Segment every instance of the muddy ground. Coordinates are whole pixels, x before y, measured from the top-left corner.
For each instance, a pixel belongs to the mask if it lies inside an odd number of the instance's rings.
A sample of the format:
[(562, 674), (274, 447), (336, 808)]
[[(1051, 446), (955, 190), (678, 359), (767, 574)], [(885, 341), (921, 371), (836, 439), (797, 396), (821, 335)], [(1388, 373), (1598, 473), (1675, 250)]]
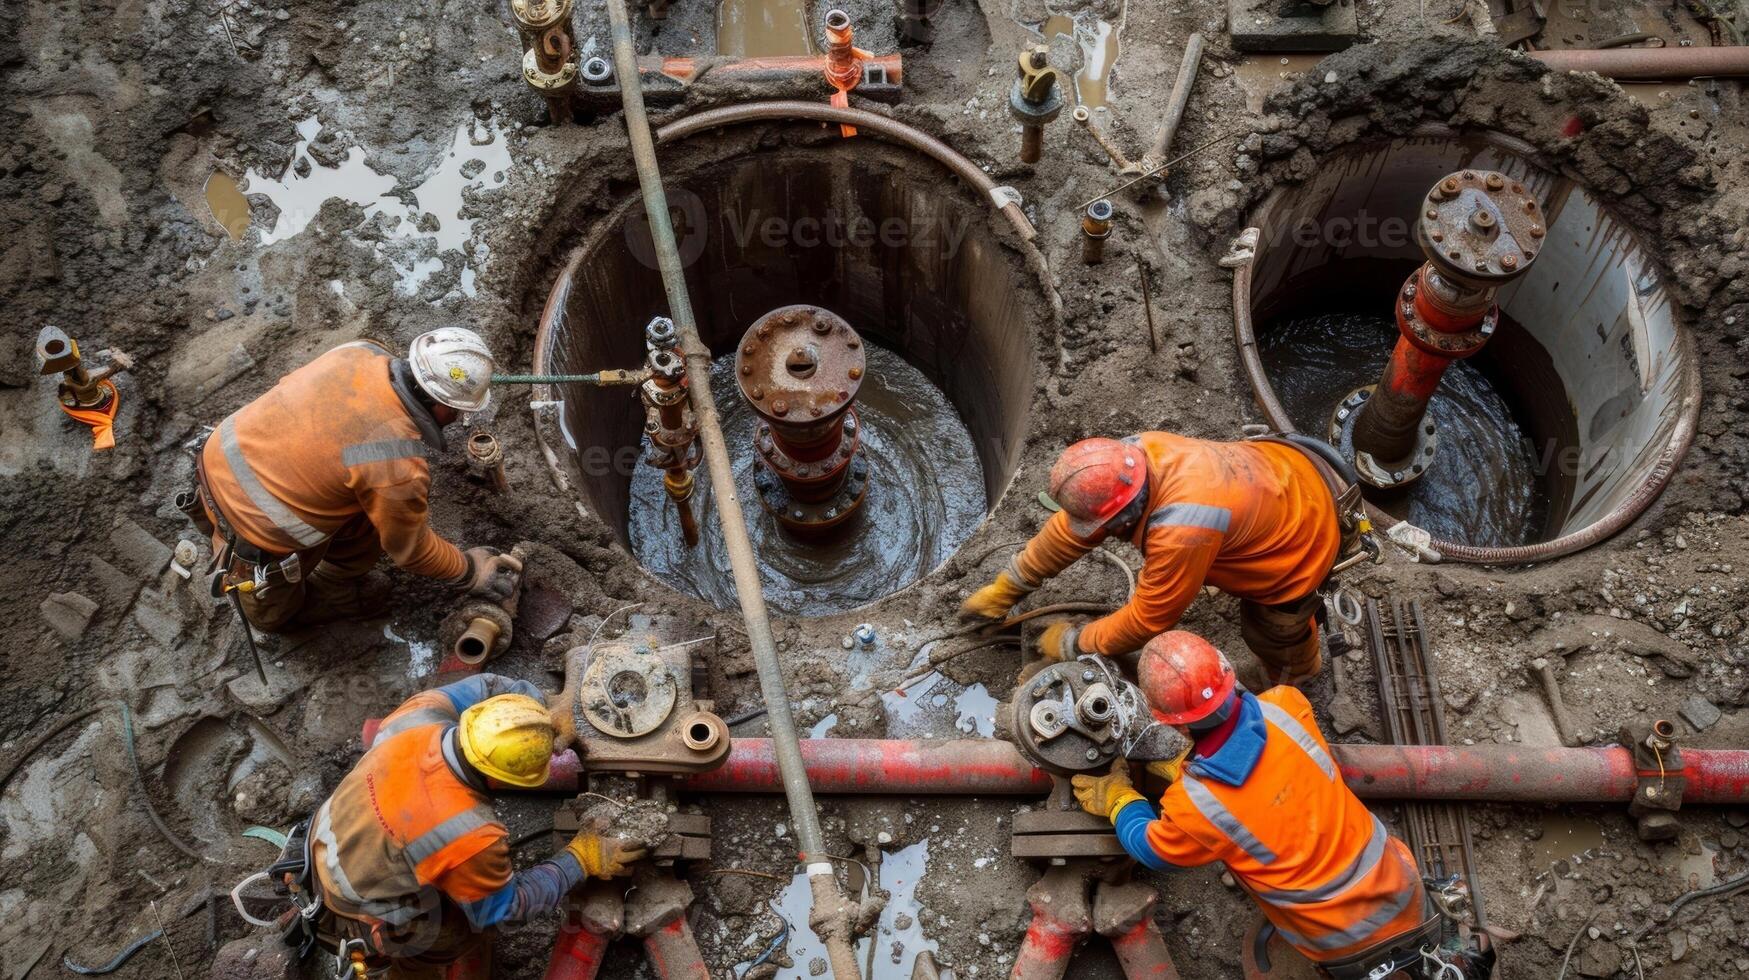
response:
[[(594, 217), (636, 188), (617, 117), (559, 131), (518, 77), (519, 45), (504, 3), (451, 1), (417, 7), (247, 0), (221, 5), (66, 0), (6, 5), (0, 52), (6, 98), (0, 132), (0, 292), (10, 327), (0, 368), (0, 506), (9, 547), (0, 620), (11, 649), (0, 661), (0, 774), (40, 736), (67, 723), (9, 777), (0, 802), (0, 975), (52, 977), (62, 956), (94, 964), (164, 922), (170, 937), (138, 954), (121, 976), (200, 975), (215, 944), (248, 931), (229, 908), (199, 902), (272, 858), (243, 828), (285, 825), (317, 804), (359, 752), (359, 727), (429, 681), (444, 593), (407, 577), (390, 618), (269, 641), (267, 689), (255, 679), (232, 619), (169, 566), (174, 543), (195, 537), (168, 501), (189, 480), (189, 448), (204, 430), (316, 352), (361, 335), (398, 345), (441, 322), (475, 325), (514, 368), (530, 363), (534, 324), (558, 260)], [(948, 0), (935, 44), (905, 47), (908, 95), (895, 114), (948, 142), (1024, 193), (1052, 279), (1063, 317), (1036, 303), (1037, 384), (1029, 436), (1013, 486), (958, 557), (905, 593), (854, 614), (778, 623), (800, 722), (840, 736), (985, 733), (1017, 663), (1012, 649), (968, 656), (912, 719), (884, 710), (878, 697), (997, 559), (973, 560), (1025, 535), (1043, 515), (1034, 500), (1057, 449), (1072, 438), (1158, 427), (1219, 438), (1258, 418), (1232, 350), (1229, 274), (1215, 263), (1261, 194), (1309, 175), (1333, 146), (1433, 123), (1497, 129), (1529, 142), (1661, 248), (1704, 365), (1700, 434), (1667, 492), (1628, 530), (1586, 553), (1530, 569), (1391, 563), (1349, 578), (1362, 594), (1419, 598), (1427, 614), (1455, 739), (1541, 745), (1558, 738), (1525, 665), (1537, 655), (1563, 655), (1566, 696), (1588, 741), (1605, 743), (1623, 721), (1674, 718), (1690, 745), (1749, 745), (1749, 526), (1744, 376), (1749, 332), (1749, 172), (1743, 95), (1733, 83), (1707, 82), (1642, 102), (1597, 77), (1556, 75), (1480, 40), (1452, 2), (1359, 3), (1364, 40), (1266, 97), (1271, 77), (1227, 44), (1223, 3), (1100, 1), (1094, 13), (1123, 26), (1111, 88), (1111, 135), (1135, 148), (1151, 133), (1186, 34), (1202, 30), (1210, 48), (1178, 145), (1248, 134), (1175, 170), (1162, 201), (1124, 209), (1104, 267), (1080, 266), (1074, 207), (1114, 182), (1101, 156), (1065, 119), (1050, 127), (1041, 164), (1020, 166), (1005, 103), (1015, 54), (1048, 12), (1043, 0)], [(1572, 975), (1712, 978), (1749, 973), (1749, 900), (1711, 900), (1664, 925), (1660, 911), (1682, 892), (1749, 871), (1749, 813), (1688, 812), (1676, 843), (1641, 845), (1621, 807), (1473, 808), (1482, 893), (1492, 922), (1523, 935), (1504, 949), (1504, 977), (1552, 977), (1573, 938)], [(676, 594), (641, 572), (602, 522), (553, 491), (526, 410), (527, 394), (510, 393), (485, 420), (506, 446), (514, 494), (497, 498), (469, 479), (455, 451), (435, 462), (434, 523), (464, 544), (533, 541), (547, 627), (523, 633), (498, 669), (558, 686), (558, 649), (632, 603), (605, 627), (683, 640), (716, 632), (709, 693), (726, 716), (760, 701), (732, 616)], [(1009, 967), (1028, 918), (1019, 897), (1038, 871), (1007, 856), (1011, 800), (823, 801), (829, 843), (846, 855), (881, 848), (895, 892), (875, 959), (899, 977), (924, 945), (958, 977), (999, 975)], [(766, 904), (794, 872), (788, 818), (776, 798), (697, 800), (714, 817), (718, 864), (691, 870), (695, 929), (716, 975), (731, 976), (779, 931)], [(42, 323), (60, 324), (92, 353), (113, 346), (131, 353), (115, 450), (95, 456), (34, 373), (32, 339)], [(1183, 977), (1234, 977), (1249, 905), (1207, 869), (1159, 878), (1161, 922)], [(680, 0), (653, 45), (667, 55), (712, 51), (709, 10)], [(247, 180), (253, 223), (231, 239), (203, 194), (214, 171)], [(500, 976), (539, 976), (554, 926), (546, 920), (500, 942)], [(1037, 600), (1120, 598), (1111, 567), (1092, 562), (1055, 581)], [(1346, 739), (1378, 738), (1369, 665), (1344, 664), (1358, 709), (1335, 720)], [(1213, 596), (1192, 608), (1185, 625), (1238, 650), (1235, 603)], [(849, 2), (861, 46), (887, 52), (898, 41), (887, 3)], [(514, 835), (545, 827), (552, 802), (523, 797), (503, 806)], [(323, 190), (284, 215), (262, 191), (314, 174)], [(1150, 265), (1162, 349), (1149, 354), (1136, 260)], [(881, 637), (872, 655), (846, 656), (839, 639), (865, 619)], [(604, 13), (587, 3), (578, 21), (586, 52), (604, 50)], [(646, 976), (632, 948), (619, 948), (605, 976)], [(1112, 975), (1108, 953), (1093, 947), (1071, 975)], [(1655, 922), (1635, 961), (1621, 940)], [(1315, 704), (1331, 704), (1329, 674), (1308, 685)], [(791, 976), (814, 972), (798, 937)], [(131, 766), (121, 704), (138, 743)], [(519, 852), (538, 860), (544, 835)], [(1606, 624), (1620, 640), (1589, 641)]]

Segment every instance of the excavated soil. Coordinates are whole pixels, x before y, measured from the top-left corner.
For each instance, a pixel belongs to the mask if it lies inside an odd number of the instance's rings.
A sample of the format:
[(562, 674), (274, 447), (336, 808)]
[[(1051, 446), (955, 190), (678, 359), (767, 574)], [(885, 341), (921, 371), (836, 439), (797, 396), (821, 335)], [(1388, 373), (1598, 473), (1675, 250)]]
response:
[[(636, 184), (617, 117), (556, 129), (519, 78), (520, 47), (502, 4), (393, 5), (243, 0), (217, 6), (56, 0), (0, 8), (0, 294), (10, 325), (0, 363), (0, 514), (10, 551), (0, 576), (0, 775), (0, 974), (55, 976), (62, 956), (94, 965), (163, 923), (168, 931), (117, 975), (200, 976), (218, 944), (250, 932), (225, 902), (202, 902), (275, 857), (246, 827), (283, 825), (317, 805), (360, 752), (360, 726), (430, 682), (448, 598), (438, 586), (397, 574), (398, 600), (388, 618), (267, 640), (263, 687), (229, 613), (169, 565), (174, 543), (196, 538), (169, 501), (189, 481), (191, 446), (215, 423), (316, 353), (362, 335), (400, 346), (431, 326), (462, 322), (483, 331), (512, 370), (529, 365), (536, 319), (565, 247)], [(885, 696), (926, 641), (952, 628), (952, 609), (1045, 515), (1036, 500), (1056, 451), (1071, 439), (1157, 428), (1226, 439), (1257, 418), (1231, 343), (1231, 275), (1216, 262), (1269, 189), (1305, 179), (1335, 147), (1436, 125), (1497, 130), (1532, 144), (1547, 164), (1585, 183), (1659, 251), (1699, 351), (1704, 393), (1698, 437), (1663, 497), (1624, 533), (1581, 555), (1526, 569), (1390, 562), (1347, 577), (1355, 593), (1422, 602), (1455, 741), (1558, 744), (1527, 663), (1557, 659), (1568, 704), (1587, 741), (1608, 743), (1621, 723), (1669, 717), (1692, 746), (1749, 746), (1749, 429), (1749, 158), (1742, 91), (1729, 81), (1630, 92), (1594, 76), (1558, 74), (1479, 39), (1454, 2), (1358, 2), (1366, 43), (1302, 69), (1271, 93), (1273, 59), (1239, 56), (1224, 34), (1225, 2), (1096, 0), (1090, 14), (1123, 27), (1104, 120), (1116, 141), (1138, 151), (1153, 130), (1187, 33), (1203, 31), (1209, 51), (1177, 145), (1236, 137), (1183, 164), (1145, 205), (1123, 198), (1103, 266), (1080, 265), (1077, 206), (1117, 182), (1096, 148), (1065, 118), (1048, 128), (1041, 163), (1021, 166), (1006, 103), (1015, 53), (1058, 8), (1037, 0), (948, 0), (934, 45), (905, 47), (907, 99), (893, 114), (950, 144), (1023, 193), (1061, 315), (1031, 323), (1038, 366), (1030, 433), (1012, 486), (954, 559), (899, 596), (853, 613), (775, 621), (799, 723), (824, 736), (989, 734), (1018, 662), (1012, 648), (980, 650), (901, 704)], [(1676, 842), (1642, 845), (1623, 807), (1473, 807), (1481, 890), (1492, 922), (1520, 936), (1503, 947), (1504, 977), (1554, 977), (1571, 946), (1570, 976), (1710, 978), (1749, 974), (1749, 901), (1712, 898), (1662, 920), (1679, 894), (1749, 872), (1749, 813), (1692, 808)], [(707, 694), (726, 717), (760, 702), (735, 615), (666, 587), (639, 567), (607, 524), (555, 490), (536, 444), (526, 390), (508, 390), (482, 419), (505, 447), (512, 493), (499, 497), (469, 478), (456, 447), (434, 460), (433, 523), (465, 544), (532, 543), (518, 637), (496, 669), (557, 688), (563, 648), (629, 630), (681, 641), (711, 636)], [(905, 978), (921, 949), (959, 978), (1005, 974), (1029, 917), (1020, 897), (1039, 871), (1007, 855), (1013, 800), (822, 800), (824, 827), (835, 854), (884, 857), (876, 976)], [(794, 837), (779, 797), (683, 800), (713, 817), (716, 864), (691, 869), (692, 922), (715, 976), (734, 975), (789, 922), (789, 977), (815, 973), (793, 894)], [(1186, 980), (1234, 977), (1250, 904), (1212, 869), (1158, 876), (1160, 925)], [(138, 364), (122, 381), (116, 449), (95, 455), (34, 372), (32, 338), (45, 322), (63, 326), (89, 353), (121, 348)], [(1345, 699), (1324, 674), (1307, 689), (1341, 740), (1380, 738), (1370, 664), (1344, 662)], [(665, 27), (640, 41), (667, 55), (712, 53), (714, 11), (678, 0)], [(498, 976), (539, 977), (557, 924), (548, 916), (499, 940)], [(1082, 562), (1033, 601), (1119, 601), (1124, 584), (1108, 562)], [(501, 804), (523, 863), (540, 859), (556, 802), (531, 795)], [(1237, 604), (1213, 595), (1193, 606), (1184, 625), (1238, 651)], [(851, 0), (859, 47), (888, 52), (898, 43), (888, 4)], [(585, 3), (577, 32), (587, 54), (605, 52), (604, 13)], [(603, 976), (651, 976), (632, 946), (619, 945)], [(1108, 951), (1084, 951), (1071, 976), (1117, 976)], [(866, 620), (879, 639), (847, 653), (840, 641)], [(250, 224), (223, 183), (214, 173), (242, 181)], [(1635, 956), (1623, 941), (1653, 923)]]

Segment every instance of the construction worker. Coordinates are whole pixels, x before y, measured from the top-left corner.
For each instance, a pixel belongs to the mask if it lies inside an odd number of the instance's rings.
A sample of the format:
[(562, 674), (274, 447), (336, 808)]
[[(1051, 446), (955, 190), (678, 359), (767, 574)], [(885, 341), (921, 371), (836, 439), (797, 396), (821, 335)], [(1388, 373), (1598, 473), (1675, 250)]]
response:
[(463, 551), (436, 533), (427, 522), (430, 471), (424, 451), (444, 448), (443, 426), (487, 406), (494, 361), (483, 340), (470, 330), (450, 326), (417, 336), (404, 359), (368, 340), (338, 346), (281, 379), (274, 388), (223, 420), (201, 450), (197, 467), (200, 512), (211, 525), (219, 575), (214, 591), (235, 589), (247, 618), (256, 628), (271, 632), (376, 613), (387, 599), (387, 578), (373, 569), (384, 552), (400, 567), (497, 601), (510, 595), (521, 562), (484, 546)]
[(1096, 438), (1076, 442), (1063, 453), (1050, 472), (1050, 493), (1060, 508), (997, 577), (963, 602), (960, 615), (969, 619), (1003, 620), (1016, 603), (1109, 537), (1129, 540), (1143, 553), (1145, 565), (1125, 606), (1084, 626), (1061, 620), (1046, 624), (1038, 648), (1047, 663), (1091, 652), (1117, 657), (1134, 652), (1159, 632), (1172, 628), (1206, 583), (1240, 598), (1242, 636), (1264, 666), (1269, 683), (1295, 683), (1315, 675), (1322, 665), (1315, 616), (1321, 602), (1318, 590), (1331, 573), (1344, 542), (1335, 498), (1342, 491), (1328, 464), (1283, 441), (1212, 442), (1161, 432), (1147, 432), (1124, 440)]
[(1156, 719), (1186, 733), (1193, 745), (1186, 758), (1165, 767), (1172, 780), (1156, 808), (1133, 788), (1121, 757), (1106, 776), (1074, 776), (1076, 798), (1087, 812), (1111, 820), (1126, 853), (1153, 870), (1184, 869), (1219, 861), (1253, 898), (1281, 937), (1332, 976), (1344, 978), (1395, 976), (1394, 971), (1372, 972), (1387, 963), (1424, 968), (1420, 950), (1439, 946), (1444, 923), (1432, 910), (1411, 852), (1347, 788), (1305, 697), (1294, 687), (1276, 686), (1257, 696), (1240, 686), (1226, 657), (1202, 637), (1176, 630), (1151, 639), (1139, 654), (1138, 683)]
[(388, 959), (390, 980), (442, 980), (447, 965), (477, 952), (493, 928), (554, 907), (584, 879), (621, 876), (643, 855), (650, 841), (603, 835), (585, 827), (555, 856), (524, 871), (513, 871), (508, 831), (493, 813), (489, 780), (526, 789), (546, 782), (556, 733), (541, 691), (527, 682), (484, 673), (414, 696), (384, 719), (371, 747), (316, 813), (309, 829), (311, 863), (326, 916), (316, 927), (372, 965)]

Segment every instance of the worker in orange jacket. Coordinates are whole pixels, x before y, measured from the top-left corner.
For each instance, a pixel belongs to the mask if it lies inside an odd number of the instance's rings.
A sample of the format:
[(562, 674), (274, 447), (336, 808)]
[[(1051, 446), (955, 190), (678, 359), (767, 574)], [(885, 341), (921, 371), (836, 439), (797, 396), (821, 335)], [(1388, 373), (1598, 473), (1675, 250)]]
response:
[(418, 336), (403, 359), (370, 340), (342, 344), (281, 379), (274, 388), (223, 420), (203, 445), (197, 468), (200, 502), (211, 525), (222, 587), (235, 590), (252, 625), (270, 632), (375, 613), (387, 597), (387, 579), (372, 570), (384, 552), (405, 571), (445, 581), (493, 601), (509, 596), (520, 562), (484, 546), (463, 551), (434, 531), (427, 522), (430, 470), (424, 452), (445, 447), (442, 429), (463, 414), (486, 408), (494, 362), (485, 342), (471, 331), (450, 326)]
[(513, 872), (508, 831), (493, 813), (490, 781), (525, 788), (542, 785), (548, 777), (556, 730), (541, 691), (530, 683), (484, 673), (415, 696), (384, 719), (373, 744), (314, 816), (310, 829), (312, 866), (327, 919), (317, 927), (373, 965), (387, 959), (390, 980), (442, 980), (448, 965), (478, 949), (494, 928), (558, 906), (562, 898), (585, 879), (621, 876), (651, 842), (582, 829), (559, 854), (530, 868)]
[[(1238, 684), (1229, 661), (1201, 636), (1174, 630), (1149, 640), (1138, 659), (1138, 683), (1156, 719), (1185, 731), (1194, 746), (1155, 807), (1133, 788), (1121, 757), (1106, 776), (1075, 776), (1074, 794), (1087, 812), (1111, 820), (1126, 852), (1151, 870), (1173, 870), (1222, 862), (1282, 938), (1331, 976), (1348, 979), (1430, 969), (1421, 952), (1439, 948), (1446, 924), (1433, 910), (1411, 852), (1348, 789), (1304, 695), (1292, 687), (1276, 686), (1256, 696)], [(1451, 951), (1463, 969), (1475, 969), (1465, 955)]]
[(1150, 638), (1174, 626), (1206, 583), (1241, 598), (1241, 629), (1246, 643), (1262, 662), (1271, 683), (1296, 683), (1317, 674), (1322, 664), (1314, 615), (1322, 602), (1317, 591), (1330, 574), (1342, 547), (1333, 480), (1313, 458), (1295, 446), (1273, 441), (1213, 442), (1148, 431), (1124, 440), (1089, 438), (1067, 448), (1051, 471), (1050, 493), (1061, 508), (997, 577), (963, 602), (960, 615), (972, 619), (1003, 620), (1016, 603), (1109, 537), (1129, 540), (1145, 557), (1132, 597), (1116, 612), (1080, 627), (1064, 620), (1047, 624), (1038, 647), (1048, 663), (1088, 652), (1114, 656), (1135, 652)]

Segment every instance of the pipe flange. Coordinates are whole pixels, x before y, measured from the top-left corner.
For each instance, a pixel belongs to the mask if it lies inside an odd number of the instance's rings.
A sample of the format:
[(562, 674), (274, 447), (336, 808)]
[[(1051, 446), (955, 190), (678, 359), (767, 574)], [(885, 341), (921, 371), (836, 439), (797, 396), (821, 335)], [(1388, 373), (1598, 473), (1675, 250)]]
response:
[(522, 66), (524, 79), (533, 88), (542, 92), (556, 92), (571, 86), (577, 78), (579, 67), (575, 59), (569, 59), (555, 72), (549, 73), (542, 70), (538, 64), (535, 49), (531, 47), (524, 55)]
[(773, 435), (769, 423), (761, 422), (757, 425), (754, 443), (761, 460), (780, 475), (794, 479), (827, 482), (841, 472), (860, 451), (860, 427), (854, 406), (846, 413), (842, 427), (843, 436), (835, 450), (823, 458), (810, 460), (797, 460), (785, 452)]
[(1354, 459), (1356, 473), (1362, 482), (1375, 488), (1392, 489), (1406, 486), (1420, 479), (1431, 468), (1438, 449), (1437, 429), (1431, 418), (1423, 417), (1417, 430), (1415, 447), (1406, 459), (1387, 464), (1376, 459), (1371, 453), (1356, 451), (1354, 447), (1354, 431), (1363, 406), (1376, 391), (1376, 385), (1369, 385), (1352, 392), (1339, 403), (1332, 415), (1329, 430), (1330, 442), (1344, 458)]
[(611, 647), (599, 651), (593, 656), (579, 683), (577, 709), (589, 724), (604, 735), (622, 738), (636, 738), (654, 731), (670, 717), (678, 698), (678, 684), (667, 664), (654, 653)]
[(1396, 308), (1396, 318), (1401, 336), (1418, 349), (1432, 356), (1453, 360), (1465, 359), (1480, 351), (1497, 330), (1499, 318), (1498, 304), (1490, 305), (1475, 329), (1458, 332), (1447, 332), (1437, 329), (1417, 312), (1418, 276), (1409, 276), (1400, 291)]
[(1546, 232), (1545, 220), (1535, 198), (1522, 182), (1496, 171), (1465, 170), (1449, 175), (1437, 182), (1425, 198), (1417, 226), (1424, 252), (1443, 274), (1478, 287), (1496, 287), (1524, 273), (1541, 249)]
[(543, 31), (570, 18), (573, 5), (572, 0), (511, 0), (511, 9), (514, 17), (520, 27), (530, 31)]
[(1138, 763), (1176, 758), (1189, 744), (1175, 729), (1156, 722), (1139, 689), (1121, 676), (1114, 664), (1098, 655), (1084, 655), (1074, 660), (1050, 664), (1016, 689), (1011, 705), (1011, 729), (1022, 754), (1037, 765), (1059, 775), (1070, 775), (1104, 768), (1121, 755)]
[(829, 499), (817, 502), (797, 501), (786, 484), (773, 472), (761, 466), (754, 467), (754, 485), (763, 507), (787, 529), (803, 537), (819, 534), (843, 525), (858, 513), (866, 497), (869, 479), (869, 467), (865, 455), (859, 452), (852, 457), (842, 488)]
[(1023, 79), (1016, 79), (1010, 90), (1009, 106), (1012, 116), (1023, 125), (1042, 126), (1056, 120), (1065, 106), (1065, 97), (1058, 87), (1053, 85), (1049, 88), (1046, 98), (1038, 102), (1029, 101), (1026, 97), (1026, 87)]

